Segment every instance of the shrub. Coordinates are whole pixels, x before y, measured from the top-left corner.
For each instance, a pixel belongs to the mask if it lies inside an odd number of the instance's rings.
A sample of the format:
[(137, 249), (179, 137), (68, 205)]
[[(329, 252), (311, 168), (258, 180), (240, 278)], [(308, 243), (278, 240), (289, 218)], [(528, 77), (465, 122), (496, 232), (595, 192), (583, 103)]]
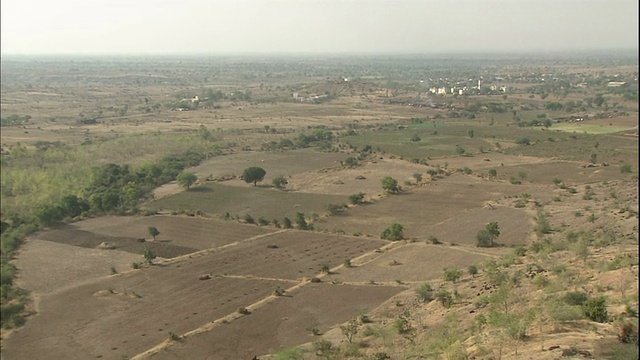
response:
[(291, 220), (287, 217), (284, 217), (282, 224), (282, 227), (286, 229), (288, 229), (292, 228), (292, 224)]
[(620, 172), (624, 174), (633, 172), (630, 164), (623, 164), (620, 169)]
[(538, 212), (536, 218), (536, 225), (535, 229), (538, 234), (547, 234), (551, 232), (551, 227), (547, 219), (547, 216), (543, 213), (539, 211)]
[(400, 187), (398, 184), (397, 180), (389, 176), (387, 176), (382, 179), (382, 188), (388, 193), (392, 194), (396, 194), (400, 192)]
[(468, 273), (474, 277), (478, 274), (478, 267), (475, 265), (470, 265), (468, 269)]
[(417, 294), (420, 299), (421, 300), (428, 303), (429, 302), (433, 300), (433, 290), (430, 284), (429, 283), (425, 283), (419, 287), (416, 291)]
[(444, 290), (441, 290), (437, 293), (436, 298), (445, 308), (450, 308), (453, 304), (453, 299), (452, 295), (449, 291), (442, 289)]
[(574, 321), (583, 319), (584, 315), (580, 306), (570, 305), (561, 305), (563, 304), (551, 307), (549, 311), (549, 315), (553, 320), (561, 322)]
[(402, 240), (404, 237), (403, 231), (404, 229), (403, 225), (402, 225), (398, 223), (394, 223), (389, 227), (384, 230), (381, 235), (381, 238), (394, 241), (398, 240)]
[(285, 187), (288, 183), (288, 181), (283, 175), (279, 175), (272, 179), (272, 183), (276, 188), (281, 189)]
[(270, 221), (263, 217), (260, 217), (258, 220), (258, 224), (261, 226), (265, 226), (269, 224), (270, 222)]
[(321, 272), (328, 274), (330, 273), (330, 267), (327, 263), (323, 263), (321, 266)]
[(521, 245), (517, 245), (514, 249), (514, 254), (517, 256), (523, 256), (525, 255), (527, 250), (524, 246)]
[(477, 233), (476, 238), (476, 246), (479, 247), (490, 247), (494, 246), (493, 237), (489, 231), (485, 229), (482, 229)]
[(336, 215), (342, 213), (347, 209), (347, 205), (345, 204), (335, 204), (331, 203), (333, 204), (329, 204), (327, 208), (328, 212), (332, 215)]
[(620, 331), (618, 335), (618, 338), (620, 342), (628, 344), (634, 344), (637, 346), (639, 342), (638, 324), (633, 324), (627, 319), (620, 327)]
[(532, 281), (534, 285), (535, 285), (542, 288), (547, 286), (550, 282), (550, 281), (545, 275), (541, 274), (536, 274), (538, 275), (535, 275)]
[(583, 311), (585, 316), (591, 320), (602, 323), (608, 321), (608, 315), (606, 302), (606, 298), (601, 296), (601, 297), (590, 298), (585, 301), (582, 306)]
[(297, 212), (296, 215), (296, 226), (301, 230), (311, 230), (312, 227), (307, 223), (305, 217), (303, 213)]
[(454, 283), (463, 275), (463, 271), (461, 269), (455, 268), (451, 268), (453, 269), (445, 269), (444, 273), (444, 277), (445, 281), (450, 281)]
[(255, 222), (254, 218), (249, 214), (245, 214), (243, 218), (244, 222), (245, 222), (249, 224), (254, 224)]
[(428, 241), (432, 243), (433, 244), (441, 244), (441, 243), (437, 237), (431, 235), (431, 236), (428, 237)]
[(354, 194), (350, 196), (349, 195), (349, 199), (350, 203), (354, 205), (361, 204), (365, 201), (364, 200), (365, 193), (359, 192), (361, 193)]

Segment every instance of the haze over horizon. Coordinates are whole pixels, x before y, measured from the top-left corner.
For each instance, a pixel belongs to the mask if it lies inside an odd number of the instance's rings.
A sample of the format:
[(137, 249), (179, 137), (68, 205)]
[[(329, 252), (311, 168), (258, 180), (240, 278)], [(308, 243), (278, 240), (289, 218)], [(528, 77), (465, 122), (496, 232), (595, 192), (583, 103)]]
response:
[(318, 0), (314, 1), (288, 0), (224, 0), (216, 1), (194, 0), (138, 0), (134, 2), (121, 0), (48, 0), (4, 0), (0, 2), (1, 28), (0, 51), (2, 55), (127, 55), (194, 54), (212, 55), (237, 54), (395, 54), (559, 52), (607, 49), (638, 50), (638, 0), (412, 0)]

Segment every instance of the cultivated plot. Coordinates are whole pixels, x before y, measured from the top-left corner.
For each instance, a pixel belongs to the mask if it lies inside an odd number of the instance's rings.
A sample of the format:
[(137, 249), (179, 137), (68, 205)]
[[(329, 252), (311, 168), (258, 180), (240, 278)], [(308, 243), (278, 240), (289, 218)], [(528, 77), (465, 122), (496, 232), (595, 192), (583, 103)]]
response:
[(249, 315), (237, 319), (228, 324), (220, 325), (206, 332), (187, 338), (164, 349), (149, 358), (154, 359), (250, 359), (255, 356), (271, 353), (319, 339), (311, 333), (313, 328), (322, 333), (331, 327), (347, 321), (376, 307), (405, 288), (386, 286), (358, 286), (323, 284), (310, 284), (288, 294), (291, 297), (280, 297), (256, 310)]
[(276, 219), (281, 222), (284, 217), (288, 217), (293, 221), (298, 211), (308, 215), (325, 213), (329, 204), (335, 203), (340, 204), (348, 202), (348, 197), (343, 195), (318, 194), (279, 190), (272, 188), (256, 187), (252, 185), (244, 184), (244, 186), (231, 186), (226, 183), (209, 183), (196, 187), (191, 190), (178, 193), (147, 204), (148, 208), (159, 210), (199, 210), (207, 214), (221, 216), (227, 213), (232, 217), (242, 219), (249, 213), (256, 221), (262, 216), (269, 221)]
[(353, 267), (340, 269), (335, 273), (331, 274), (323, 279), (328, 282), (332, 281), (350, 283), (392, 283), (397, 281), (404, 282), (420, 282), (442, 278), (444, 268), (459, 268), (465, 271), (469, 266), (493, 258), (484, 253), (468, 247), (441, 245), (433, 245), (422, 243), (412, 243), (390, 249), (374, 259), (361, 264), (355, 262)]

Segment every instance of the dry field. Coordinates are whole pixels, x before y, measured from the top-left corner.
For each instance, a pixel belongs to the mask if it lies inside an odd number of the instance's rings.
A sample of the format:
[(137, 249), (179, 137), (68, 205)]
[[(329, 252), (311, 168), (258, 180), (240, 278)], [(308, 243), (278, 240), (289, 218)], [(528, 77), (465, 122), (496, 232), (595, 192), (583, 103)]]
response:
[(355, 283), (363, 285), (370, 284), (394, 284), (400, 283), (417, 284), (442, 278), (443, 268), (457, 268), (465, 270), (471, 265), (480, 263), (496, 256), (500, 251), (489, 252), (466, 246), (433, 245), (422, 243), (407, 243), (409, 244), (394, 247), (379, 254), (373, 258), (366, 257), (361, 260), (352, 262), (353, 268), (342, 268), (326, 277), (326, 281), (334, 281), (340, 283), (351, 284)]
[(249, 238), (270, 233), (277, 230), (273, 228), (259, 227), (253, 225), (239, 224), (235, 222), (223, 221), (212, 219), (183, 216), (159, 216), (137, 217), (123, 217), (109, 216), (84, 220), (73, 224), (77, 228), (97, 235), (125, 237), (131, 239), (144, 238), (150, 242), (151, 238), (148, 232), (148, 226), (155, 226), (160, 232), (155, 241), (160, 243), (174, 245), (188, 248), (193, 252), (200, 250), (219, 247)]
[(318, 221), (316, 227), (333, 231), (343, 231), (348, 234), (358, 233), (378, 237), (385, 228), (395, 222), (401, 223), (405, 229), (405, 237), (425, 240), (431, 233), (432, 227), (461, 214), (465, 214), (470, 218), (480, 217), (485, 220), (486, 216), (476, 211), (487, 206), (487, 202), (499, 200), (506, 196), (519, 195), (526, 192), (531, 192), (532, 188), (525, 185), (513, 185), (503, 182), (489, 180), (467, 175), (456, 174), (427, 183), (408, 192), (397, 195), (389, 195), (373, 203), (352, 208), (345, 214), (331, 217)]
[(171, 342), (168, 346), (148, 357), (152, 359), (183, 359), (187, 358), (202, 359), (250, 359), (255, 356), (272, 353), (301, 344), (317, 340), (321, 337), (312, 334), (312, 328), (318, 329), (321, 334), (338, 324), (347, 321), (357, 315), (366, 313), (404, 289), (403, 287), (381, 286), (360, 286), (321, 284), (310, 284), (293, 291), (287, 296), (280, 297), (257, 308), (249, 315), (238, 318), (227, 324), (221, 324), (208, 331), (189, 336), (178, 342)]

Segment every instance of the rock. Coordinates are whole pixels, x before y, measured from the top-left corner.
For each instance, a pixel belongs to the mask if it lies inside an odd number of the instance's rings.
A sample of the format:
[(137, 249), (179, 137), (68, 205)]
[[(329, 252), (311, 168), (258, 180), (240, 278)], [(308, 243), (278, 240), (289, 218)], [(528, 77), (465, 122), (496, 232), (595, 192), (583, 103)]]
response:
[(211, 279), (211, 275), (207, 274), (203, 274), (205, 275), (200, 275), (199, 278), (199, 280), (206, 280)]
[(547, 349), (550, 351), (555, 350), (560, 348), (560, 346), (558, 345), (555, 345), (551, 346)]

